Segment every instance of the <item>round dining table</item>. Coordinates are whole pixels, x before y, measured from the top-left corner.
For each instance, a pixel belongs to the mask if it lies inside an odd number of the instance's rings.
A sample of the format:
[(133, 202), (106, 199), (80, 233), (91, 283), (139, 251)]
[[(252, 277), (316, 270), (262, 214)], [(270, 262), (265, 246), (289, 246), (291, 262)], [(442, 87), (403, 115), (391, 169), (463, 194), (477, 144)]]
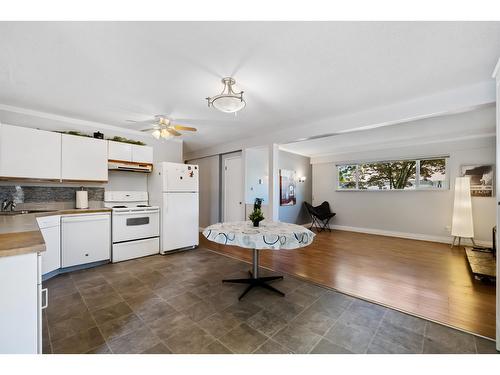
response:
[(240, 301), (253, 287), (261, 287), (279, 294), (284, 297), (285, 294), (267, 283), (272, 281), (283, 279), (283, 276), (277, 276), (259, 277), (259, 250), (292, 250), (301, 248), (310, 245), (316, 235), (304, 226), (288, 223), (263, 220), (258, 227), (254, 227), (252, 221), (246, 221), (219, 223), (206, 227), (202, 234), (208, 239), (218, 244), (236, 246), (253, 250), (253, 257), (252, 270), (249, 272), (250, 278), (230, 279), (221, 280), (224, 282), (232, 283), (249, 284), (244, 291), (239, 297)]

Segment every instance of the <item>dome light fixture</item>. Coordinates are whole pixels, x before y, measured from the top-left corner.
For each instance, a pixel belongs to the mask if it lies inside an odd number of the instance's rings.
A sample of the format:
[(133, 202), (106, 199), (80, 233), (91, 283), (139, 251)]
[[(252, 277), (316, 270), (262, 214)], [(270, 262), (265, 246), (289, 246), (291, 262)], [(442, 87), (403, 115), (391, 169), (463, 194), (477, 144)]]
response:
[(236, 82), (232, 77), (226, 77), (222, 79), (224, 87), (221, 93), (215, 96), (206, 98), (208, 102), (208, 106), (211, 107), (211, 106), (223, 112), (228, 113), (233, 113), (237, 112), (245, 107), (246, 103), (243, 97), (243, 91), (238, 93), (234, 92), (232, 87)]

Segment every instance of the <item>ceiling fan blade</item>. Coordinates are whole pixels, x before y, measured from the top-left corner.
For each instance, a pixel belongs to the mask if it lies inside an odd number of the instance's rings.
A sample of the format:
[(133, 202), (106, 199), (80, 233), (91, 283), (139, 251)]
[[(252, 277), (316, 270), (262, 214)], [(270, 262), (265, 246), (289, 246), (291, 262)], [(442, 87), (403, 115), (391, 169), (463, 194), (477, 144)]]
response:
[(176, 129), (171, 128), (167, 128), (166, 130), (172, 135), (176, 136), (180, 136), (183, 135), (175, 130)]
[(161, 126), (156, 126), (156, 125), (150, 128), (140, 129), (140, 131), (145, 132), (156, 130), (160, 130), (161, 128)]
[(191, 127), (180, 125), (174, 125), (173, 128), (177, 130), (192, 131), (194, 132), (198, 130), (197, 129), (193, 127)]
[(135, 124), (140, 124), (147, 125), (154, 124), (158, 122), (156, 119), (148, 119), (150, 120), (141, 121), (129, 120), (125, 120), (128, 122)]

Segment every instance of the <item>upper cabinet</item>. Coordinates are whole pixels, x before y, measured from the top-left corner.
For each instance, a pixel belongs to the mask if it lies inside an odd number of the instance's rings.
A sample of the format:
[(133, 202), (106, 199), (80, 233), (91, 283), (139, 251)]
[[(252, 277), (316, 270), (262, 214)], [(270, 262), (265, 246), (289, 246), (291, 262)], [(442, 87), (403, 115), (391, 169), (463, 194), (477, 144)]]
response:
[(107, 162), (108, 156), (107, 141), (98, 139), (62, 134), (61, 157), (62, 162), (61, 175), (62, 180), (85, 181), (93, 181), (104, 182), (108, 180), (108, 175)]
[(15, 178), (44, 179), (59, 180), (61, 176), (61, 134), (53, 132), (46, 131), (22, 127), (0, 124), (0, 177)]
[(0, 179), (39, 179), (72, 182), (84, 181), (103, 182), (108, 182), (108, 159), (133, 164), (135, 168), (143, 167), (147, 169), (143, 164), (153, 165), (153, 147), (143, 146), (73, 135), (16, 126), (0, 124)]
[(141, 163), (146, 163), (150, 164), (153, 163), (153, 148), (148, 146), (135, 145), (131, 144), (112, 141), (108, 141), (108, 159), (110, 160), (130, 162)]
[(118, 142), (112, 141), (108, 141), (108, 160), (125, 161), (132, 161), (132, 145), (127, 143)]
[(132, 162), (143, 163), (153, 163), (153, 148), (148, 146), (132, 145)]

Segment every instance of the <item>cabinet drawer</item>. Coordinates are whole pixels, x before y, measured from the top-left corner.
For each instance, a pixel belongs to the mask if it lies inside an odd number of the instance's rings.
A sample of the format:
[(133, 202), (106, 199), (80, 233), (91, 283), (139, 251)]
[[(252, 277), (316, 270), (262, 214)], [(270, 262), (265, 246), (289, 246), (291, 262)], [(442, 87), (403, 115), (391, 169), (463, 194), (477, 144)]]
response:
[(110, 214), (99, 214), (95, 215), (63, 216), (61, 220), (62, 254), (62, 267), (67, 267), (110, 259), (111, 238), (110, 233)]

